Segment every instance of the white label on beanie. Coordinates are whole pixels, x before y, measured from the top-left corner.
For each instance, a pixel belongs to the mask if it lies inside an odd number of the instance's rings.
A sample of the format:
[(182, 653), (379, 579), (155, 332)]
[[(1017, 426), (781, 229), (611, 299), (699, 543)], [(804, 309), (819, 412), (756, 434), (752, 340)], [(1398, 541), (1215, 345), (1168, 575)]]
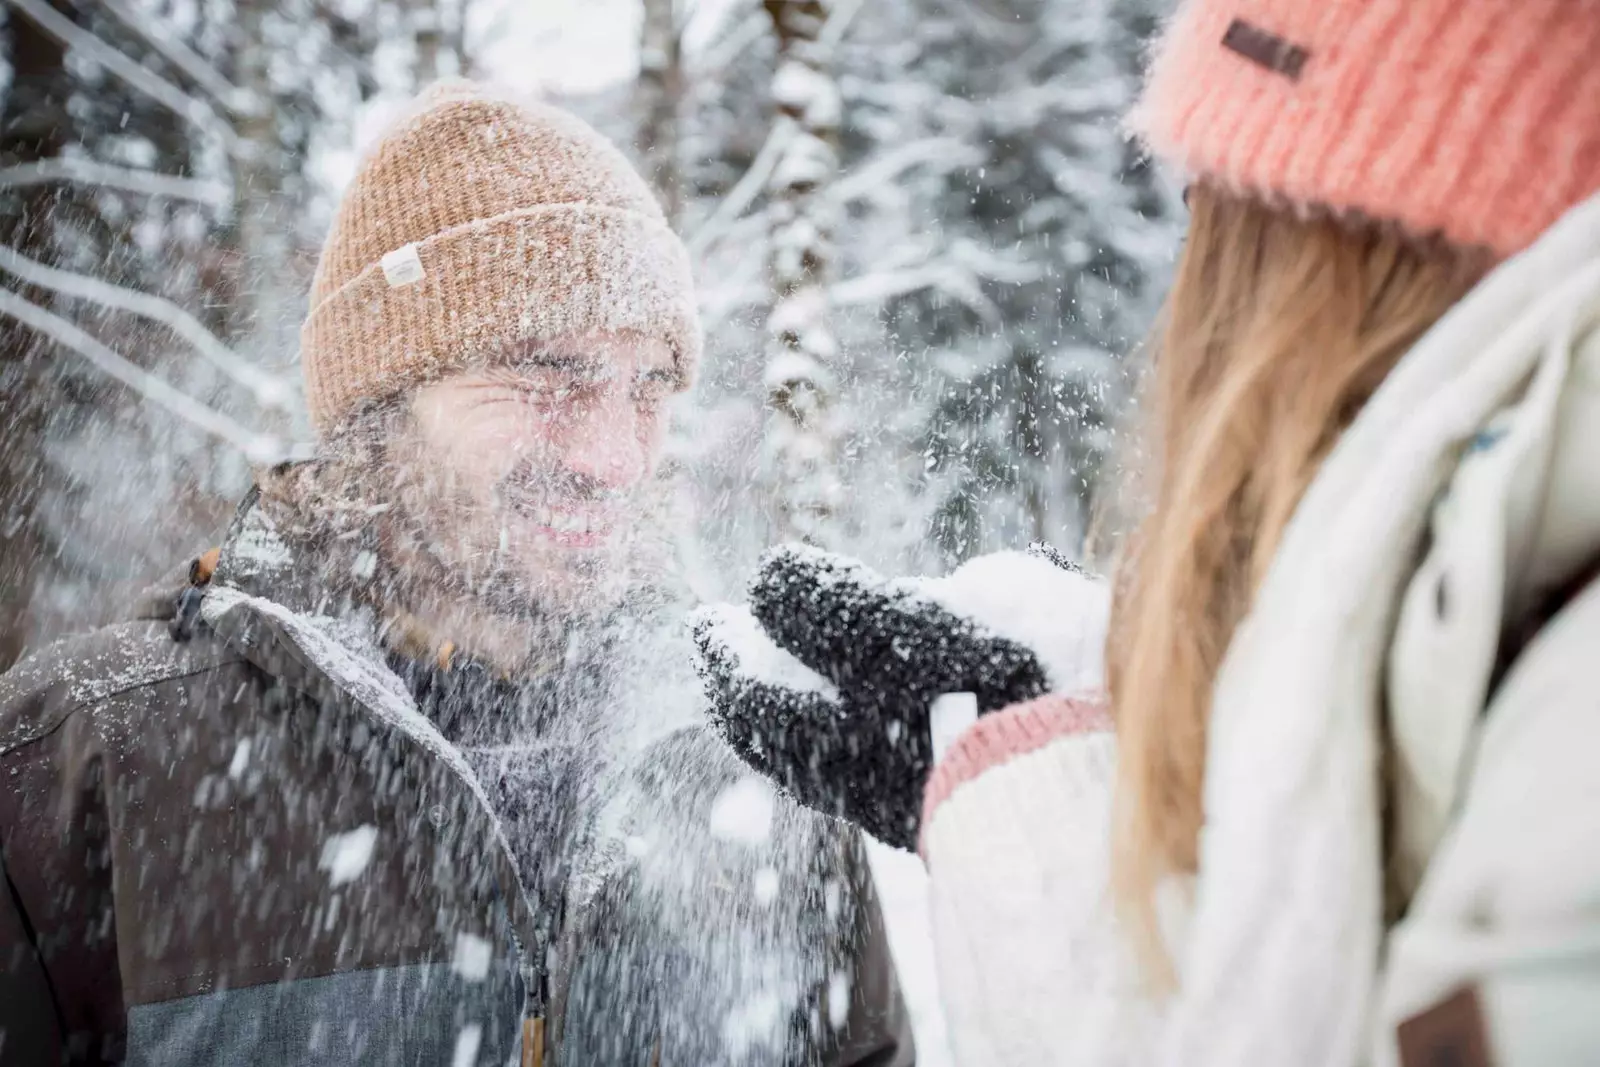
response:
[(422, 280), (425, 275), (416, 244), (410, 243), (388, 253), (383, 256), (380, 263), (386, 279), (390, 287), (400, 287), (413, 284)]

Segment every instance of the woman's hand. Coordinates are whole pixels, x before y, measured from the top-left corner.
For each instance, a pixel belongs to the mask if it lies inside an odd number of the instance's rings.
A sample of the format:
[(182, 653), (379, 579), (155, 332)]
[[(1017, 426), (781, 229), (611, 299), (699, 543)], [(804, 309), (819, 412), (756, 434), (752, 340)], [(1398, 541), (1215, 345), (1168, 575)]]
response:
[(946, 693), (972, 693), (980, 715), (1055, 690), (1097, 689), (1107, 600), (1104, 585), (1044, 546), (975, 559), (947, 578), (888, 580), (856, 561), (803, 546), (784, 546), (764, 555), (751, 588), (750, 611), (721, 605), (698, 612), (692, 625), (713, 722), (741, 758), (812, 808), (846, 819), (886, 842), (906, 849), (915, 845), (924, 784), (933, 765), (932, 707)]

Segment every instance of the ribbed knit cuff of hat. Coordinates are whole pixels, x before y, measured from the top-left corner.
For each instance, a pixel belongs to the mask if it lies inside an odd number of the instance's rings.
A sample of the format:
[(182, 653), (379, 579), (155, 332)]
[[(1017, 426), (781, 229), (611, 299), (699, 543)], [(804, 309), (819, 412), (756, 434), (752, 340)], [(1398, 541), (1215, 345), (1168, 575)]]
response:
[(450, 370), (515, 351), (520, 342), (600, 331), (630, 331), (667, 341), (686, 379), (691, 376), (700, 345), (694, 307), (689, 299), (688, 264), (680, 243), (660, 222), (628, 212), (580, 204), (527, 208), (451, 229), (415, 244), (422, 280), (400, 287), (390, 286), (379, 263), (370, 266), (313, 310), (302, 330), (303, 356), (307, 397), (315, 425), (325, 429), (364, 398), (380, 398)]
[(1594, 3), (1559, 0), (1186, 0), (1157, 46), (1148, 84), (1131, 123), (1156, 156), (1175, 164), (1188, 175), (1273, 203), (1388, 221), (1415, 235), (1510, 255), (1522, 250), (1569, 209), (1600, 190), (1600, 13)]
[(649, 188), (616, 148), (580, 120), (557, 109), (510, 98), (458, 81), (433, 88), (374, 146), (342, 201), (316, 274), (311, 311), (302, 328), (302, 363), (311, 421), (325, 435), (365, 399), (384, 399), (420, 382), (517, 352), (527, 342), (598, 332), (632, 333), (660, 339), (671, 348), (684, 383), (692, 379), (702, 345), (687, 251), (669, 227)]

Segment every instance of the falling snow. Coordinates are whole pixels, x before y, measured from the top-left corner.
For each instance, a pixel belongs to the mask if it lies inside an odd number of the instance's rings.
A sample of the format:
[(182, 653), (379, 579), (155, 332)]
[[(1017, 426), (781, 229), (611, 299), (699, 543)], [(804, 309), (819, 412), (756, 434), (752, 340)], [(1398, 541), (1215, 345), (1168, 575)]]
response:
[(352, 882), (366, 870), (372, 858), (378, 835), (377, 827), (367, 824), (345, 833), (330, 836), (325, 843), (318, 861), (318, 868), (327, 871), (331, 883), (336, 886)]
[[(682, 48), (640, 38), (661, 0), (536, 4), (494, 0), (411, 8), (354, 0), (334, 15), (299, 4), (90, 4), (54, 37), (36, 32), (32, 2), (17, 5), (4, 29), (14, 57), (27, 30), (46, 71), (0, 80), (8, 174), (5, 313), (23, 338), (0, 396), (0, 668), (15, 665), (0, 693), (44, 693), (83, 707), (213, 668), (225, 657), (202, 635), (169, 639), (167, 617), (197, 555), (228, 541), (222, 571), (191, 622), (244, 642), (246, 618), (270, 627), (368, 713), (343, 741), (389, 789), (397, 749), (435, 761), (486, 817), (483, 848), (570, 889), (577, 914), (623, 885), (637, 940), (591, 987), (669, 989), (685, 958), (705, 962), (706, 1017), (682, 1025), (735, 1062), (768, 1063), (796, 1002), (827, 1002), (817, 1024), (839, 1027), (852, 980), (817, 947), (854, 906), (838, 873), (809, 867), (826, 827), (726, 754), (674, 748), (705, 724), (684, 618), (691, 604), (742, 603), (761, 551), (793, 538), (865, 560), (884, 575), (927, 574), (893, 588), (1035, 651), (1051, 686), (1072, 689), (1097, 683), (1105, 588), (1009, 550), (1041, 538), (1080, 556), (1092, 508), (1112, 485), (1116, 423), (1132, 389), (1127, 353), (1146, 328), (1175, 247), (1176, 188), (1134, 159), (1118, 128), (1160, 0), (998, 0), (978, 6), (915, 0), (837, 0), (837, 21), (772, 23), (762, 6), (700, 0), (677, 12)], [(599, 161), (612, 177), (640, 165), (690, 252), (706, 349), (695, 389), (670, 402), (660, 556), (671, 559), (674, 605), (614, 640), (602, 694), (554, 683), (538, 699), (565, 712), (560, 726), (490, 738), (454, 732), (420, 702), (388, 658), (393, 621), (371, 608), (386, 578), (380, 549), (361, 532), (401, 507), (395, 498), (331, 501), (327, 583), (290, 608), (274, 589), (307, 577), (295, 537), (234, 508), (266, 466), (318, 455), (301, 385), (299, 332), (322, 242), (353, 169), (422, 83), (469, 68), (568, 107), (622, 146)], [(463, 811), (430, 795), (413, 825), (363, 822), (360, 807), (319, 810), (315, 841), (289, 858), (252, 822), (235, 858), (254, 879), (296, 864), (332, 894), (311, 919), (351, 952), (370, 931), (362, 888), (422, 834), (459, 832)], [(303, 802), (282, 788), (289, 741), (321, 728), (288, 715), (199, 752), (179, 838), (256, 804)], [(870, 848), (923, 1067), (948, 1064), (927, 931), (924, 875), (914, 856)], [(740, 671), (825, 702), (843, 699), (839, 687), (774, 642), (745, 607), (703, 608)], [(441, 921), (439, 966), (465, 985), (492, 988), (512, 936)], [(473, 1067), (504, 1051), (493, 1028), (459, 1019), (439, 1035), (438, 1061)], [(110, 621), (122, 626), (75, 656), (23, 655)], [(326, 1060), (356, 1031), (319, 1018), (305, 1040)], [(0, 721), (0, 750), (45, 736), (49, 723)], [(238, 694), (231, 674), (227, 692), (200, 692), (171, 713), (197, 717)], [(923, 743), (923, 723), (891, 717), (884, 744)], [(602, 300), (602, 316), (633, 322), (663, 309)], [(482, 548), (501, 559), (516, 554), (514, 530), (500, 525)], [(612, 255), (600, 271), (630, 278), (652, 264)], [(427, 662), (461, 651), (453, 635), (427, 647)], [(580, 641), (551, 658), (592, 669)], [(931, 732), (936, 754), (971, 710)], [(531, 332), (540, 310), (520, 305), (509, 317)], [(142, 735), (136, 715), (116, 735), (131, 745)], [(650, 107), (651, 71), (670, 94)]]

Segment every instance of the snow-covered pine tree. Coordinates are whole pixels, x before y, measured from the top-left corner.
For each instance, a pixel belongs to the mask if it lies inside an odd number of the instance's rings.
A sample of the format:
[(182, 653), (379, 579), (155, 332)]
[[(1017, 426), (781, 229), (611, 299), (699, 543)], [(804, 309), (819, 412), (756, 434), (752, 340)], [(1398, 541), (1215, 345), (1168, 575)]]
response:
[(831, 366), (839, 351), (831, 321), (828, 290), (833, 222), (828, 188), (837, 173), (841, 101), (831, 68), (833, 41), (828, 33), (833, 4), (822, 0), (763, 0), (778, 43), (771, 91), (774, 110), (775, 161), (767, 182), (772, 306), (768, 321), (769, 349), (764, 384), (772, 416), (767, 427), (765, 475), (772, 493), (776, 537), (828, 544), (837, 540), (830, 534), (841, 503), (833, 394), (838, 384)]
[[(46, 536), (36, 512), (40, 488), (35, 458), (42, 452), (47, 406), (43, 396), (51, 381), (41, 367), (48, 357), (45, 346), (30, 330), (10, 318), (0, 318), (0, 432), (4, 432), (4, 447), (0, 449), (0, 669), (17, 659), (33, 626), (34, 571), (47, 556)], [(65, 47), (31, 23), (12, 13), (5, 24), (11, 78), (0, 108), (0, 166), (11, 174), (58, 157), (72, 137), (73, 123), (67, 109)], [(52, 242), (50, 219), (59, 202), (59, 189), (41, 183), (0, 187), (0, 243), (30, 258), (39, 258)], [(42, 299), (43, 294), (24, 288), (20, 292), (25, 299)]]
[[(978, 551), (1015, 546), (1039, 532), (1070, 549), (1097, 490), (1111, 423), (1127, 396), (1124, 352), (1146, 329), (1178, 229), (1176, 195), (1140, 164), (1116, 122), (1136, 85), (1140, 52), (1168, 0), (1009, 0), (978, 5), (942, 0), (873, 0), (850, 11), (839, 0), (826, 16), (840, 27), (825, 60), (843, 104), (836, 140), (837, 167), (816, 207), (827, 224), (824, 266), (835, 482), (870, 502), (839, 512), (826, 524), (829, 543), (892, 570), (938, 568)], [(756, 554), (776, 537), (768, 495), (749, 491), (772, 473), (768, 431), (778, 415), (762, 405), (770, 347), (770, 241), (787, 209), (772, 181), (787, 124), (771, 122), (772, 75), (780, 61), (770, 13), (753, 5), (731, 6), (712, 33), (690, 19), (679, 122), (683, 230), (693, 253), (708, 344), (700, 385), (683, 414), (676, 450), (696, 494), (708, 572), (723, 584), (711, 595), (735, 595)], [(568, 102), (613, 135), (619, 100), (602, 96)]]
[[(1140, 159), (1119, 125), (1138, 88), (1140, 55), (1164, 0), (993, 0), (981, 5), (931, 0), (884, 0), (857, 31), (845, 96), (854, 127), (870, 136), (876, 165), (901, 177), (891, 193), (874, 194), (866, 181), (851, 209), (867, 224), (882, 213), (903, 220), (911, 238), (895, 265), (901, 285), (883, 284), (883, 315), (895, 344), (927, 369), (926, 391), (936, 397), (922, 441), (935, 489), (943, 494), (932, 532), (950, 560), (1042, 537), (1075, 549), (1087, 526), (1118, 411), (1128, 401), (1128, 363), (1122, 357), (1146, 331), (1176, 241), (1177, 197)], [(867, 260), (852, 273), (896, 280)]]
[(670, 223), (675, 224), (680, 214), (683, 194), (679, 162), (679, 141), (678, 118), (683, 90), (682, 31), (682, 5), (676, 0), (643, 0), (643, 16), (641, 23), (640, 68), (635, 95), (639, 118), (637, 141), (645, 172), (655, 189)]
[(356, 107), (374, 93), (395, 55), (417, 57), (419, 42), (396, 38), (395, 27), (410, 27), (399, 7), (434, 0), (217, 0), (200, 5), (177, 0), (13, 0), (0, 33), (13, 70), (0, 102), (0, 345), (0, 669), (23, 647), (99, 622), (103, 613), (121, 610), (125, 593), (204, 547), (249, 481), (249, 464), (281, 457), (295, 429), (294, 328), (331, 202), (313, 169), (327, 148), (349, 146)]

